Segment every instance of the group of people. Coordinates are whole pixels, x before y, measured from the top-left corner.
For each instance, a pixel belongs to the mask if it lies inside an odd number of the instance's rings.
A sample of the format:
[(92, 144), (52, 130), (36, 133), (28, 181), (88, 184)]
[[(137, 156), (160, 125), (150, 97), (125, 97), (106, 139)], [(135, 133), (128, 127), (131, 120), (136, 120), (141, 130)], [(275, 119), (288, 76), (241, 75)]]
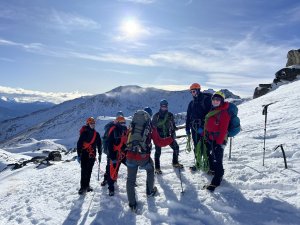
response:
[[(101, 160), (102, 148), (106, 151), (107, 157), (107, 163), (103, 181), (101, 182), (101, 186), (108, 186), (109, 196), (114, 196), (114, 184), (117, 179), (120, 166), (123, 163), (127, 168), (127, 178), (126, 187), (129, 206), (134, 211), (137, 206), (135, 194), (136, 179), (138, 168), (145, 169), (147, 173), (146, 186), (146, 190), (147, 196), (154, 196), (158, 190), (154, 185), (154, 174), (162, 174), (160, 158), (161, 154), (161, 148), (168, 145), (173, 149), (172, 167), (183, 169), (183, 165), (179, 163), (179, 146), (176, 140), (176, 129), (174, 115), (168, 111), (168, 101), (164, 99), (160, 101), (159, 111), (153, 115), (151, 108), (147, 107), (136, 112), (133, 118), (140, 116), (144, 121), (141, 129), (137, 122), (132, 121), (129, 127), (127, 127), (125, 117), (121, 111), (117, 113), (116, 119), (108, 124), (105, 139), (101, 140), (99, 133), (95, 129), (95, 119), (91, 117), (87, 119), (86, 125), (82, 127), (77, 145), (77, 149), (78, 159), (81, 165), (81, 177), (79, 195), (94, 190), (89, 186), (92, 169), (95, 161), (100, 164)], [(209, 163), (209, 172), (213, 177), (210, 184), (205, 186), (207, 190), (214, 191), (216, 187), (220, 185), (224, 174), (223, 163), (223, 154), (226, 143), (230, 116), (227, 110), (229, 105), (225, 100), (225, 95), (220, 91), (215, 92), (213, 95), (201, 92), (201, 87), (199, 83), (195, 83), (190, 86), (190, 92), (193, 98), (188, 107), (186, 121), (186, 134), (193, 139), (194, 147), (194, 153), (196, 158), (196, 147), (199, 142), (204, 143)], [(154, 163), (151, 157), (152, 139), (155, 146)], [(140, 136), (139, 143), (136, 144), (133, 138), (138, 133)], [(158, 144), (161, 143), (154, 138), (158, 136), (159, 139), (164, 141), (164, 145)], [(197, 169), (197, 164), (190, 167), (193, 171)], [(98, 152), (98, 161), (96, 161), (96, 148)], [(159, 135), (154, 136), (154, 132)]]

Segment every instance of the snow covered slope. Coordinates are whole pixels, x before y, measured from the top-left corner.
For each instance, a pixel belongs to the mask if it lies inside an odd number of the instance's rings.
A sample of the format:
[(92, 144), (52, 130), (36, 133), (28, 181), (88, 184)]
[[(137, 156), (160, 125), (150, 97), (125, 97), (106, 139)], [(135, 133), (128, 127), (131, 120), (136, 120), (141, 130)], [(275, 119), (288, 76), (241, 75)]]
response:
[[(135, 214), (129, 211), (126, 193), (126, 168), (122, 165), (120, 169), (115, 196), (110, 198), (106, 187), (101, 187), (97, 179), (97, 164), (95, 164), (90, 184), (95, 188), (94, 192), (81, 197), (77, 193), (79, 187), (80, 173), (80, 165), (76, 162), (55, 162), (54, 165), (37, 170), (36, 165), (32, 164), (15, 171), (6, 170), (0, 173), (0, 224), (40, 224), (54, 225), (61, 224), (65, 225), (84, 224), (136, 224), (140, 225), (169, 224), (210, 225), (236, 224), (247, 225), (259, 224), (270, 225), (298, 225), (300, 220), (300, 117), (298, 111), (300, 104), (299, 81), (278, 88), (273, 92), (252, 101), (240, 105), (239, 110), (243, 131), (233, 140), (232, 159), (228, 159), (229, 146), (225, 149), (224, 160), (225, 175), (222, 183), (213, 194), (201, 189), (203, 185), (210, 182), (211, 177), (201, 172), (191, 173), (187, 167), (193, 164), (193, 154), (185, 152), (186, 139), (182, 138), (178, 140), (180, 147), (180, 160), (186, 168), (180, 173), (171, 167), (172, 157), (172, 151), (169, 147), (162, 150), (161, 162), (163, 174), (155, 177), (155, 184), (158, 188), (159, 194), (153, 198), (146, 198), (145, 193), (145, 171), (141, 170), (138, 174), (136, 192), (141, 213)], [(275, 101), (279, 101), (270, 106), (268, 113), (265, 166), (262, 166), (264, 127), (264, 117), (262, 113), (262, 105)], [(283, 144), (287, 157), (288, 169), (284, 169), (283, 159), (279, 150), (274, 151), (273, 147), (279, 144)], [(0, 151), (5, 157), (0, 157), (1, 165), (5, 164), (5, 159), (13, 157), (20, 157), (20, 153), (4, 154), (6, 150), (13, 151), (5, 148)], [(100, 165), (102, 177), (106, 160), (104, 155)], [(30, 140), (23, 147), (28, 155)], [(75, 154), (63, 155), (63, 159), (72, 158)], [(32, 140), (32, 146), (36, 149), (36, 142)], [(181, 188), (180, 178), (181, 176), (184, 194)], [(51, 144), (46, 146), (51, 149)], [(22, 148), (21, 142), (18, 148)], [(177, 133), (182, 134), (182, 130)]]
[(186, 112), (188, 102), (192, 99), (189, 91), (167, 91), (151, 88), (142, 88), (138, 86), (121, 86), (110, 91), (104, 94), (80, 98), (62, 103), (47, 110), (40, 111), (24, 117), (6, 121), (0, 124), (0, 142), (5, 142), (6, 145), (23, 139), (32, 138), (39, 140), (53, 138), (58, 139), (62, 139), (62, 143), (66, 144), (70, 147), (74, 147), (80, 127), (84, 124), (87, 117), (92, 116), (98, 118), (97, 129), (102, 133), (105, 123), (107, 123), (107, 116), (114, 116), (118, 111), (122, 110), (126, 116), (130, 116), (138, 109), (148, 106), (152, 108), (154, 112), (159, 109), (159, 101), (164, 98), (168, 100), (169, 104), (169, 110), (174, 113)]

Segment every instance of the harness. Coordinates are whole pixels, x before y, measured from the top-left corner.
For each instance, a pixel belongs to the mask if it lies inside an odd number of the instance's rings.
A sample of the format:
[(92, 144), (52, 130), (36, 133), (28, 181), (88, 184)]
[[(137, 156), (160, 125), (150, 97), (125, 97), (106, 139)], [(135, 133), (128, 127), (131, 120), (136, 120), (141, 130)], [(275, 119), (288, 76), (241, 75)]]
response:
[(93, 137), (91, 141), (89, 142), (83, 142), (83, 149), (87, 149), (85, 150), (89, 153), (89, 157), (92, 158), (96, 158), (96, 156), (92, 147), (92, 145), (95, 141), (96, 137), (96, 131), (94, 131)]

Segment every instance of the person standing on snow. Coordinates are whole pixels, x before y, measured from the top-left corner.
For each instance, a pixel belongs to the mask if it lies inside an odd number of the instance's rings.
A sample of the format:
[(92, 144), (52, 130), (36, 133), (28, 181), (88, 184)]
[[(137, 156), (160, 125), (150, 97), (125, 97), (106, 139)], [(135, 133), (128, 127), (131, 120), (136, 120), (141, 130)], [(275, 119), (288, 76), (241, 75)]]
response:
[(126, 187), (129, 204), (130, 209), (135, 212), (137, 209), (137, 205), (135, 192), (136, 180), (138, 168), (146, 170), (147, 174), (146, 183), (146, 193), (148, 197), (155, 196), (157, 189), (154, 185), (154, 168), (153, 161), (151, 157), (151, 151), (152, 147), (151, 140), (151, 131), (152, 133), (151, 118), (152, 111), (148, 106), (144, 110), (140, 110), (136, 111), (134, 115), (131, 123), (131, 127), (129, 131), (127, 147), (127, 180)]
[[(175, 140), (176, 136), (176, 132), (177, 128), (175, 124), (174, 115), (170, 112), (168, 110), (168, 104), (167, 100), (164, 99), (160, 101), (160, 108), (158, 112), (153, 116), (152, 122), (152, 126), (157, 129), (158, 134), (162, 138), (172, 137), (173, 139), (172, 143), (169, 145), (173, 150), (173, 157), (172, 164), (174, 168), (183, 168), (183, 165), (178, 162), (179, 150), (179, 146)], [(155, 173), (158, 174), (162, 174), (162, 172), (160, 166), (161, 147), (155, 145), (155, 153), (154, 157), (155, 163)]]
[(86, 122), (86, 125), (82, 127), (80, 131), (80, 135), (79, 139), (77, 143), (77, 159), (81, 166), (81, 174), (80, 189), (78, 192), (80, 195), (87, 191), (88, 192), (93, 191), (93, 190), (90, 186), (90, 180), (93, 167), (96, 157), (96, 147), (98, 150), (98, 161), (100, 165), (101, 160), (102, 148), (102, 144), (101, 139), (99, 134), (95, 129), (95, 120), (93, 117), (89, 117)]
[[(193, 100), (189, 103), (187, 111), (186, 124), (186, 134), (190, 137), (191, 134), (194, 145), (194, 149), (193, 149), (195, 157), (196, 159), (196, 147), (199, 141), (202, 141), (203, 130), (204, 126), (204, 122), (206, 114), (209, 112), (212, 106), (211, 103), (211, 94), (207, 93), (202, 93), (200, 84), (196, 83), (193, 83), (190, 87), (190, 93), (192, 94)], [(197, 169), (196, 165), (190, 167), (190, 169), (194, 171)]]
[(230, 116), (228, 112), (229, 103), (224, 101), (225, 95), (220, 91), (218, 91), (213, 94), (212, 99), (212, 105), (213, 107), (211, 111), (206, 115), (204, 128), (205, 142), (206, 147), (208, 155), (210, 171), (214, 171), (214, 176), (210, 184), (205, 186), (206, 189), (210, 191), (214, 191), (216, 187), (220, 185), (222, 178), (224, 174), (223, 163), (223, 156), (225, 145), (226, 147), (227, 139), (228, 128), (230, 120)]
[(105, 145), (106, 139), (107, 138), (106, 135), (108, 136), (109, 131), (111, 128), (112, 127), (118, 123), (117, 118), (120, 116), (124, 117), (124, 115), (122, 111), (118, 111), (116, 114), (116, 119), (112, 121), (111, 121), (104, 126), (104, 133), (103, 140), (104, 138), (103, 144), (104, 152), (107, 156), (107, 162), (103, 181), (101, 182), (101, 186), (105, 186), (107, 184), (108, 180), (109, 171), (110, 167), (110, 160), (108, 156), (108, 152), (105, 152), (109, 150), (105, 149), (107, 146)]
[(107, 141), (108, 143), (108, 151), (109, 167), (107, 179), (109, 194), (109, 196), (114, 196), (114, 184), (117, 179), (119, 168), (122, 162), (126, 167), (126, 147), (128, 131), (126, 124), (126, 121), (124, 117), (120, 115), (116, 119), (116, 123), (110, 128)]

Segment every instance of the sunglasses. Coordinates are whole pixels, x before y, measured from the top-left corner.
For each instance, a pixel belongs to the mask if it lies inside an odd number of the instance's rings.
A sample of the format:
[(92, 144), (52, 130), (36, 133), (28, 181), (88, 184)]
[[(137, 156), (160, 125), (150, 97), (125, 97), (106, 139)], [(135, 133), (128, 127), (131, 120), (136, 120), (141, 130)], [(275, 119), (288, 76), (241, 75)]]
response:
[(223, 100), (219, 97), (216, 97), (212, 98), (212, 101), (221, 101)]

